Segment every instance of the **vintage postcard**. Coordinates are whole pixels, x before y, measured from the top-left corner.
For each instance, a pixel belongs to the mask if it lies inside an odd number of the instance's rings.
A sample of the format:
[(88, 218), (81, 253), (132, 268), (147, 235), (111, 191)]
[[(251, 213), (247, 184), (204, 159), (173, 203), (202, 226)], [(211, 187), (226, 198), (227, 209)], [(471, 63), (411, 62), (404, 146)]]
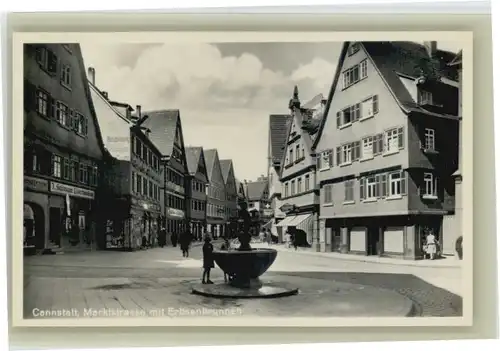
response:
[(264, 32), (142, 33), (15, 33), (13, 40), (13, 209), (13, 325), (18, 326), (133, 326), (137, 325), (220, 326), (464, 326), (472, 324), (472, 35), (468, 32), (320, 32), (304, 33)]

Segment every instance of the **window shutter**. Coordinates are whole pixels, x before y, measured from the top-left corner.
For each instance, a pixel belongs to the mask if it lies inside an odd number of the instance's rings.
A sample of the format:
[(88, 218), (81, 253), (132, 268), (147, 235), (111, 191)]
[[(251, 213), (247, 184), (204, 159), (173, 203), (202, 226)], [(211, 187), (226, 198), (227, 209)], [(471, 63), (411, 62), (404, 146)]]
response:
[(86, 117), (82, 116), (83, 120), (83, 134), (86, 135), (88, 134), (88, 119)]
[(379, 153), (383, 153), (385, 149), (384, 140), (384, 134), (379, 134), (378, 137), (378, 151)]
[(47, 102), (47, 117), (52, 118), (56, 118), (56, 103), (55, 99), (51, 96), (49, 94)]
[(365, 178), (361, 177), (359, 180), (360, 197), (360, 201), (361, 200), (365, 199)]
[(401, 171), (401, 189), (402, 195), (406, 195), (407, 193), (407, 172), (403, 171)]
[(329, 166), (330, 168), (334, 166), (334, 163), (333, 150), (329, 150), (328, 155), (329, 162)]
[(376, 134), (373, 138), (372, 147), (373, 151), (373, 155), (377, 155), (379, 153), (378, 148), (378, 140)]
[(49, 174), (50, 176), (54, 175), (54, 161), (55, 157), (54, 154), (51, 154), (50, 157), (50, 174)]
[(348, 201), (349, 183), (351, 181), (348, 181), (344, 182), (344, 201)]
[(341, 153), (341, 147), (337, 147), (336, 150), (336, 164), (338, 165), (342, 164)]
[(57, 73), (57, 67), (58, 59), (56, 55), (51, 51), (49, 49), (48, 54), (48, 64), (47, 68), (50, 73), (55, 74)]
[(340, 128), (341, 124), (341, 122), (342, 112), (340, 111), (338, 112), (337, 113), (336, 118), (337, 128)]
[(359, 103), (358, 103), (354, 106), (354, 110), (353, 121), (356, 121), (360, 119), (361, 104)]
[(321, 154), (317, 154), (316, 157), (316, 166), (318, 170), (321, 168)]
[(357, 141), (353, 143), (354, 153), (354, 161), (356, 161), (360, 159), (361, 155), (361, 142), (359, 141)]
[(372, 98), (373, 108), (373, 114), (379, 113), (378, 112), (379, 108), (378, 99), (378, 95), (374, 95)]
[(380, 179), (380, 175), (376, 175), (375, 178), (375, 197), (380, 197), (381, 191), (380, 186), (381, 182)]
[(34, 110), (36, 107), (36, 86), (29, 81), (28, 80), (24, 80), (24, 106), (27, 111)]
[(388, 195), (388, 186), (389, 186), (388, 182), (388, 178), (387, 174), (383, 174), (382, 173), (380, 182), (381, 186), (381, 191), (380, 196), (383, 197), (387, 197)]
[(404, 148), (404, 138), (403, 127), (399, 127), (401, 128), (398, 128), (398, 146), (400, 149)]

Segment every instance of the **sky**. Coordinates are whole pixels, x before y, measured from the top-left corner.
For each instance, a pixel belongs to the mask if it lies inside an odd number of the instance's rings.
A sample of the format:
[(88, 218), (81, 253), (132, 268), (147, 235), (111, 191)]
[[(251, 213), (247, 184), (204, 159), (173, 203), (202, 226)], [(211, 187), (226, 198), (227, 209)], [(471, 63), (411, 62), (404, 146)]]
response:
[[(288, 106), (294, 87), (298, 86), (300, 100), (304, 103), (320, 93), (327, 97), (333, 79), (342, 43), (337, 42), (289, 43), (166, 43), (142, 44), (108, 43), (101, 42), (97, 44), (81, 43), (85, 66), (95, 68), (95, 82), (99, 89), (107, 92), (111, 100), (125, 102), (133, 106), (141, 105), (143, 111), (166, 109), (180, 109), (181, 120), (185, 146), (202, 146), (206, 149), (213, 148), (218, 149), (220, 159), (232, 159), (236, 176), (240, 180), (255, 180), (262, 175), (267, 175), (267, 159), (269, 114), (289, 114)], [(457, 52), (460, 48), (452, 42), (438, 42), (438, 48)]]

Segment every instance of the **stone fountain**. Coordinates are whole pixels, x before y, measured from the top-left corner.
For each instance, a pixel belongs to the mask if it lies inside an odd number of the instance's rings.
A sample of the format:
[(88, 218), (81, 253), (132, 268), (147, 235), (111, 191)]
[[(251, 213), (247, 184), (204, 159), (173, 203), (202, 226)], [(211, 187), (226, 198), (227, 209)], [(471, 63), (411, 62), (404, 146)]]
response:
[(272, 282), (263, 282), (260, 278), (269, 268), (273, 263), (277, 256), (277, 250), (269, 248), (252, 248), (250, 244), (251, 240), (250, 230), (251, 218), (245, 202), (239, 203), (238, 224), (238, 237), (240, 244), (239, 248), (226, 251), (218, 250), (214, 250), (214, 258), (215, 262), (231, 279), (227, 282), (221, 282), (211, 285), (200, 285), (193, 288), (193, 293), (196, 294), (210, 297), (229, 298), (261, 298), (280, 297), (294, 295), (298, 293), (298, 289), (275, 284)]

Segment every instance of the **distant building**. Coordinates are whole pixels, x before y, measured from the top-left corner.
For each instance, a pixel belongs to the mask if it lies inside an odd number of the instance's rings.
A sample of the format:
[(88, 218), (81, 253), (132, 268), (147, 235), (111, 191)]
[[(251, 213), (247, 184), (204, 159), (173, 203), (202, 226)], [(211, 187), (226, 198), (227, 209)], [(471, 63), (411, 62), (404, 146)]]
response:
[(24, 49), (24, 213), (25, 247), (31, 252), (90, 248), (95, 241), (99, 204), (96, 200), (96, 192), (100, 179), (100, 167), (103, 156), (103, 144), (89, 89), (81, 50), (79, 44), (25, 44)]
[(225, 184), (225, 193), (226, 197), (225, 212), (226, 222), (227, 220), (226, 230), (231, 232), (227, 234), (230, 234), (234, 236), (236, 235), (238, 219), (238, 194), (237, 183), (236, 179), (232, 160), (229, 159), (225, 160), (220, 160), (221, 168), (222, 173)]
[(202, 147), (186, 147), (186, 158), (189, 172), (188, 183), (188, 210), (187, 214), (189, 221), (190, 231), (196, 239), (201, 240), (203, 235), (206, 230), (207, 222), (207, 198), (208, 176), (204, 153)]
[(442, 245), (449, 240), (445, 236), (456, 234), (443, 232), (443, 218), (454, 212), (455, 185), (453, 175), (458, 166), (458, 89), (442, 80), (458, 81), (457, 69), (448, 65), (456, 55), (437, 48), (436, 42), (427, 42), (423, 45), (412, 42), (387, 42), (344, 42), (326, 108), (326, 115), (319, 128), (319, 135), (313, 146), (318, 157), (317, 181), (321, 189), (320, 204), (320, 240), (323, 250), (365, 255), (378, 255), (410, 259), (423, 258), (423, 243), (426, 233), (432, 230)]
[(207, 190), (207, 232), (209, 233), (215, 238), (224, 236), (227, 222), (225, 209), (226, 203), (225, 183), (217, 150), (215, 149), (208, 149), (204, 151), (207, 168), (207, 172), (209, 180), (209, 184)]
[(261, 229), (265, 226), (269, 227), (269, 223), (272, 219), (272, 213), (271, 204), (269, 198), (269, 185), (268, 178), (262, 175), (255, 181), (248, 181), (244, 183), (245, 190), (248, 210), (252, 219), (252, 224), (251, 229), (253, 235), (257, 235)]
[(162, 181), (160, 169), (160, 162), (161, 154), (149, 138), (149, 130), (141, 128), (141, 125), (148, 117), (141, 114), (141, 107), (137, 106), (136, 114), (132, 116), (133, 109), (130, 105), (109, 100), (108, 92), (99, 91), (94, 82), (95, 72), (91, 67), (89, 77), (89, 84), (106, 151), (104, 160), (103, 177), (99, 201), (106, 210), (101, 213), (104, 223), (101, 229), (98, 242), (100, 247), (104, 249), (125, 249), (132, 250), (140, 248), (142, 244), (142, 238), (145, 237), (149, 245), (155, 245), (157, 236), (162, 222), (162, 216), (160, 204), (160, 192)]
[(144, 113), (150, 117), (141, 125), (151, 131), (149, 135), (150, 139), (161, 153), (161, 169), (163, 181), (160, 193), (161, 199), (162, 212), (165, 218), (165, 226), (167, 233), (175, 233), (179, 234), (188, 228), (189, 219), (186, 215), (187, 209), (187, 200), (186, 196), (187, 178), (189, 175), (186, 159), (180, 113), (179, 110), (159, 110)]
[(288, 231), (297, 238), (297, 242), (301, 246), (311, 247), (316, 250), (320, 250), (318, 221), (319, 211), (319, 192), (316, 186), (316, 158), (312, 156), (312, 145), (316, 137), (319, 125), (323, 117), (323, 109), (326, 103), (321, 94), (302, 106), (299, 99), (298, 88), (295, 87), (293, 96), (289, 103), (291, 118), (287, 131), (284, 150), (280, 166), (280, 181), (282, 185), (280, 210), (286, 214), (285, 218), (275, 226), (282, 228), (281, 233)]

